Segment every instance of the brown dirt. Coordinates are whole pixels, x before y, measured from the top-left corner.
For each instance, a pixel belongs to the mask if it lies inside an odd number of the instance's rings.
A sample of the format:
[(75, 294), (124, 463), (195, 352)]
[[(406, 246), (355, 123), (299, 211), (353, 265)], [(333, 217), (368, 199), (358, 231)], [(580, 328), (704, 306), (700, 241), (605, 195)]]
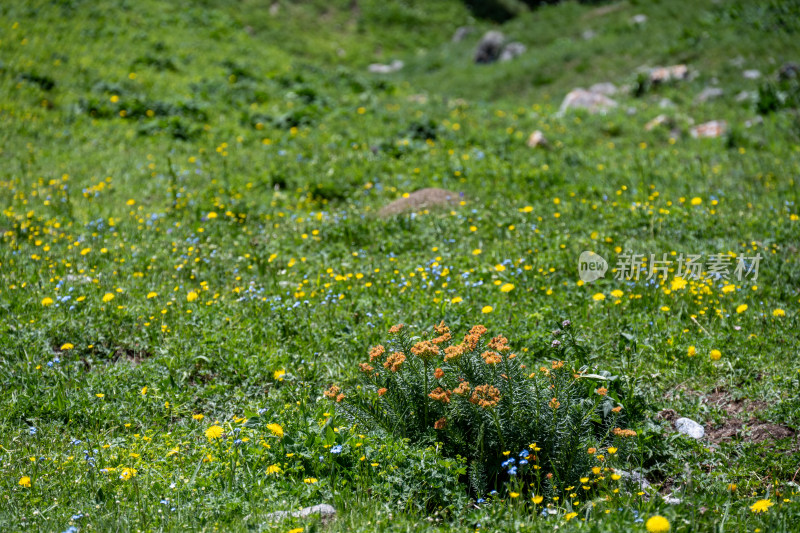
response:
[(760, 421), (753, 415), (767, 407), (767, 403), (762, 401), (745, 399), (733, 399), (731, 395), (725, 391), (718, 389), (706, 396), (706, 403), (724, 411), (726, 415), (722, 423), (718, 425), (707, 424), (705, 428), (707, 440), (715, 444), (739, 438), (752, 443), (770, 442), (781, 439), (793, 437), (797, 434), (794, 430), (786, 426)]
[(407, 197), (398, 199), (383, 207), (379, 212), (379, 216), (384, 217), (388, 217), (402, 213), (422, 210), (439, 206), (452, 205), (457, 205), (462, 199), (461, 195), (458, 193), (438, 188), (424, 188), (412, 193)]

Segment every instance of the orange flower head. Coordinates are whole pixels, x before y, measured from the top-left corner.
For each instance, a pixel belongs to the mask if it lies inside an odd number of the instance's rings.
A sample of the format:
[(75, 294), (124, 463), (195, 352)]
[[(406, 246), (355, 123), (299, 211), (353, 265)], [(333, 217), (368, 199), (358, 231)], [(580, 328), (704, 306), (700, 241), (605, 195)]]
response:
[(494, 406), (499, 402), (500, 396), (500, 392), (496, 387), (486, 384), (484, 385), (480, 385), (475, 387), (470, 398), (470, 402), (478, 405), (483, 408), (489, 408)]
[(385, 354), (385, 348), (381, 345), (377, 345), (371, 349), (369, 354), (370, 362), (372, 362), (381, 357)]
[(370, 364), (366, 363), (360, 363), (359, 367), (360, 367), (361, 372), (368, 373), (372, 372), (375, 369)]
[(411, 349), (412, 354), (416, 356), (425, 361), (429, 361), (440, 354), (439, 347), (429, 341), (420, 341), (414, 345)]
[(446, 427), (447, 421), (445, 417), (442, 417), (435, 422), (434, 427), (436, 430), (440, 430), (445, 428)]
[(436, 401), (439, 401), (443, 403), (450, 403), (450, 398), (452, 391), (446, 390), (441, 387), (438, 387), (428, 394), (430, 398)]
[(436, 368), (434, 372), (434, 377), (437, 379), (442, 379), (444, 376), (444, 371), (440, 368)]
[(452, 391), (456, 394), (461, 396), (465, 396), (469, 394), (471, 389), (468, 381), (463, 381)]
[(608, 392), (608, 391), (605, 387), (601, 387), (596, 390), (597, 394), (598, 394), (602, 396), (606, 396)]
[(384, 368), (390, 369), (393, 372), (397, 372), (405, 361), (407, 357), (401, 352), (393, 352), (387, 359), (383, 364)]
[(488, 345), (489, 348), (498, 352), (504, 352), (510, 350), (510, 346), (508, 346), (508, 341), (506, 337), (501, 336), (497, 336), (492, 338)]
[(331, 387), (323, 393), (325, 398), (333, 399), (335, 398), (340, 394), (341, 390), (338, 386), (334, 385), (331, 385)]
[(396, 334), (400, 332), (403, 328), (405, 324), (400, 323), (400, 324), (395, 325), (390, 328), (389, 331), (390, 334)]
[(502, 362), (502, 357), (498, 352), (487, 351), (483, 353), (482, 352), (481, 356), (486, 364), (491, 364), (489, 365), (496, 364)]
[(377, 390), (379, 396), (383, 396), (387, 391), (387, 388), (381, 388)]

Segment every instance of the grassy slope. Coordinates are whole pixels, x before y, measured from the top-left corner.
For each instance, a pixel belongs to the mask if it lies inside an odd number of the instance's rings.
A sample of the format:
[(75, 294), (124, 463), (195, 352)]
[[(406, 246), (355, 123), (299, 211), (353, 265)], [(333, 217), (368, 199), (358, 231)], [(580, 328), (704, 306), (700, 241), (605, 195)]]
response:
[[(529, 54), (512, 63), (478, 68), (468, 62), (472, 44), (450, 45), (448, 36), (469, 17), (458, 2), (398, 4), (286, 3), (274, 18), (267, 2), (180, 4), (146, 3), (41, 2), (0, 7), (0, 124), (0, 176), (2, 292), (0, 458), (0, 523), (64, 529), (73, 513), (84, 512), (95, 529), (146, 527), (256, 528), (270, 510), (331, 500), (330, 472), (310, 460), (333, 442), (352, 442), (357, 436), (311, 431), (329, 407), (315, 402), (321, 387), (354, 377), (354, 365), (392, 322), (404, 321), (425, 328), (443, 317), (459, 331), (478, 321), (535, 350), (547, 342), (552, 324), (568, 316), (582, 329), (599, 367), (630, 377), (613, 392), (651, 414), (665, 406), (707, 422), (722, 419), (723, 412), (701, 400), (713, 388), (769, 404), (758, 417), (797, 428), (797, 285), (797, 133), (790, 114), (771, 115), (759, 128), (744, 129), (753, 107), (732, 102), (737, 90), (758, 87), (728, 61), (739, 54), (766, 74), (798, 52), (788, 32), (770, 29), (776, 15), (744, 3), (750, 22), (728, 17), (717, 4), (673, 3), (627, 5), (600, 17), (593, 8), (567, 4), (527, 14), (503, 30), (529, 45)], [(631, 498), (613, 505), (613, 521), (593, 513), (590, 521), (597, 530), (639, 529), (631, 511), (666, 513), (676, 529), (709, 529), (723, 513), (732, 529), (786, 529), (799, 513), (795, 502), (760, 519), (747, 510), (755, 496), (780, 490), (791, 500), (794, 442), (765, 445), (740, 441), (714, 448), (671, 438), (646, 465), (652, 477), (688, 491), (684, 463), (691, 459), (695, 503), (669, 508)], [(718, 282), (676, 290), (606, 281), (582, 287), (575, 284), (574, 262), (589, 247), (612, 257), (616, 246), (644, 252), (761, 252), (766, 258), (758, 283), (739, 284), (729, 293)], [(638, 98), (619, 98), (638, 113), (556, 118), (551, 113), (572, 86), (630, 78), (638, 65), (681, 61), (698, 68), (700, 78)], [(225, 461), (201, 462), (206, 455), (231, 456), (204, 442), (203, 431), (215, 417), (226, 425), (261, 408), (288, 432), (282, 448), (247, 448), (233, 482)], [(361, 218), (400, 194), (431, 184), (466, 192), (467, 205), (448, 213), (388, 220)], [(676, 120), (726, 118), (738, 133), (729, 140), (670, 141), (667, 131), (643, 132), (663, 95), (679, 103)], [(335, 500), (345, 517), (335, 528), (372, 530), (375, 522), (385, 525), (399, 493), (378, 505), (365, 496)], [(83, 447), (69, 445), (73, 438), (92, 443), (105, 466), (137, 466), (145, 501), (142, 507), (131, 485), (93, 475), (80, 460)], [(519, 521), (536, 530), (554, 525), (499, 506), (460, 515), (457, 525), (508, 528)], [(364, 65), (396, 57), (406, 60), (408, 69), (384, 80), (365, 75)], [(727, 89), (723, 99), (698, 107), (691, 99), (714, 77)], [(549, 152), (527, 150), (523, 139), (535, 127), (544, 130), (557, 149)], [(419, 125), (431, 125), (438, 135), (433, 146), (411, 136)], [(420, 514), (396, 514), (391, 526), (415, 530)], [(638, 350), (620, 355), (619, 331), (637, 336)], [(600, 32), (594, 41), (566, 41), (588, 26)], [(631, 28), (627, 19), (640, 11), (651, 17), (644, 29)], [(377, 490), (387, 477), (366, 472), (360, 482)], [(263, 472), (270, 463), (281, 463), (287, 475), (272, 479)], [(284, 367), (303, 382), (277, 381), (273, 372)], [(34, 491), (22, 490), (16, 480), (34, 472)], [(516, 290), (501, 295), (494, 281), (513, 282)], [(258, 427), (248, 434), (255, 444), (270, 433)], [(429, 92), (429, 102), (408, 101), (408, 94)], [(56, 86), (47, 91), (34, 76), (51, 77)], [(706, 355), (715, 347), (725, 355), (715, 364)], [(427, 488), (404, 503), (412, 511)], [(167, 496), (177, 511), (159, 513)], [(321, 479), (319, 486), (302, 483), (309, 474)], [(700, 357), (686, 358), (688, 346), (696, 346)], [(740, 484), (739, 495), (729, 495), (729, 482)]]

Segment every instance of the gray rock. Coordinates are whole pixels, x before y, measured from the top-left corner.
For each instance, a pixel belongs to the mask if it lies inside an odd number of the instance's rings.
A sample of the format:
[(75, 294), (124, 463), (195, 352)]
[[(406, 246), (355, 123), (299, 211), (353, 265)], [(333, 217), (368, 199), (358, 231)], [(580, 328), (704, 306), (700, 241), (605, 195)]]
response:
[(662, 98), (659, 102), (658, 106), (662, 109), (675, 108), (676, 106), (674, 102), (668, 98)]
[(607, 82), (603, 82), (592, 85), (589, 89), (589, 91), (594, 93), (601, 94), (608, 96), (611, 96), (617, 93), (618, 91), (617, 87), (613, 83)]
[(583, 31), (581, 35), (582, 39), (585, 40), (590, 40), (597, 36), (597, 32), (593, 30), (589, 29)]
[(705, 432), (703, 426), (691, 419), (683, 417), (675, 420), (675, 428), (680, 433), (695, 439), (699, 439), (703, 438)]
[(697, 103), (704, 103), (708, 101), (722, 96), (724, 93), (723, 89), (718, 87), (706, 87), (696, 96), (695, 101)]
[(615, 469), (615, 473), (619, 474), (623, 479), (630, 482), (638, 487), (642, 491), (647, 490), (651, 485), (648, 480), (638, 472), (629, 472), (619, 469)]
[(509, 61), (523, 54), (527, 50), (524, 44), (517, 42), (511, 42), (504, 47), (499, 59), (502, 62)]
[(562, 114), (571, 109), (585, 109), (592, 114), (606, 111), (613, 108), (617, 107), (617, 102), (604, 95), (585, 90), (586, 89), (577, 88), (567, 94), (560, 108), (559, 113)]
[(304, 508), (298, 511), (291, 512), (287, 511), (278, 511), (269, 514), (265, 517), (267, 521), (274, 522), (278, 522), (290, 517), (297, 518), (307, 518), (311, 515), (318, 514), (322, 522), (327, 522), (335, 518), (337, 513), (335, 508), (328, 504), (319, 504), (314, 506)]
[(457, 28), (453, 35), (451, 40), (453, 43), (457, 43), (461, 42), (474, 31), (474, 28), (469, 26), (464, 26)]
[(504, 34), (498, 31), (488, 31), (480, 40), (476, 48), (474, 58), (475, 63), (482, 64), (486, 64), (494, 62), (498, 60), (501, 54), (505, 40)]
[(758, 79), (762, 76), (760, 71), (755, 69), (750, 69), (752, 70), (745, 70), (743, 73), (743, 77), (746, 79), (752, 79), (750, 80)]
[(639, 25), (643, 24), (647, 22), (648, 18), (646, 15), (642, 14), (636, 14), (638, 15), (634, 15), (631, 19), (631, 23), (638, 25)]

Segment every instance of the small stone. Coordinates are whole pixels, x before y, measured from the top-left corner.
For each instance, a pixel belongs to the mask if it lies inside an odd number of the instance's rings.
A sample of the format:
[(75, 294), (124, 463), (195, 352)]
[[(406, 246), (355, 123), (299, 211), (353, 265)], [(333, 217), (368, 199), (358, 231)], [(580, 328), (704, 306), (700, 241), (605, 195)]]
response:
[(724, 93), (723, 89), (716, 87), (707, 87), (696, 96), (695, 101), (697, 103), (704, 103), (708, 101), (722, 96)]
[(687, 66), (683, 64), (676, 65), (665, 67), (659, 67), (655, 68), (650, 71), (650, 80), (652, 84), (664, 83), (676, 80), (684, 80), (689, 78), (689, 70)]
[(658, 106), (662, 109), (675, 108), (676, 106), (674, 102), (668, 98), (662, 98), (659, 102)]
[(723, 120), (716, 120), (694, 126), (690, 130), (690, 135), (694, 138), (716, 138), (722, 136), (727, 129), (727, 122)]
[(533, 148), (540, 147), (545, 148), (549, 148), (549, 143), (540, 130), (537, 130), (531, 133), (526, 143), (528, 147)]
[(737, 94), (735, 98), (736, 102), (755, 101), (757, 97), (757, 93), (750, 91), (742, 91)]
[(641, 25), (647, 22), (648, 18), (646, 15), (642, 14), (637, 14), (632, 17), (631, 20), (632, 23), (637, 25)]
[(683, 417), (675, 420), (675, 427), (678, 432), (695, 439), (701, 439), (705, 433), (703, 426), (691, 419)]
[(645, 131), (651, 131), (657, 127), (667, 123), (669, 120), (666, 114), (660, 114), (648, 122), (645, 126)]
[(753, 80), (758, 79), (762, 76), (760, 71), (755, 69), (750, 69), (752, 70), (746, 70), (743, 72), (743, 76), (745, 79), (749, 79)]
[(387, 74), (393, 73), (398, 71), (404, 67), (404, 62), (396, 59), (389, 64), (384, 64), (376, 63), (368, 65), (368, 70), (370, 73)]
[(527, 50), (524, 44), (517, 42), (511, 42), (505, 46), (500, 56), (499, 61), (504, 62), (509, 61), (523, 54)]
[(322, 522), (325, 523), (336, 517), (336, 509), (332, 506), (328, 504), (319, 504), (314, 506), (304, 508), (298, 511), (293, 512), (285, 511), (279, 511), (267, 514), (265, 518), (267, 521), (276, 522), (283, 520), (289, 517), (298, 518), (307, 518), (310, 516), (315, 514), (319, 516)]
[(593, 30), (589, 29), (583, 31), (581, 35), (582, 39), (585, 40), (590, 40), (597, 36), (597, 32)]

